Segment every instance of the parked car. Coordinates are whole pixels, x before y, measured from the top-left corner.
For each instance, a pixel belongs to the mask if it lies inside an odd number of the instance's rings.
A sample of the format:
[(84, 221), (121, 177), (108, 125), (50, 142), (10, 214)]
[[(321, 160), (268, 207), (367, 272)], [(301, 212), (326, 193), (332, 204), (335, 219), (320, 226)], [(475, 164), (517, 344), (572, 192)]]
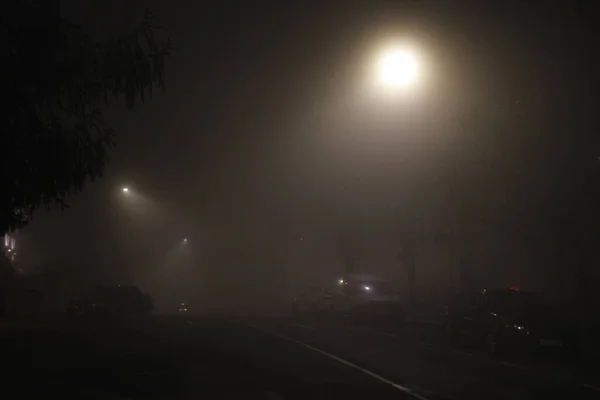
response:
[(521, 291), (514, 288), (503, 290), (484, 290), (461, 293), (452, 299), (446, 307), (442, 327), (444, 338), (450, 342), (468, 343), (482, 346), (489, 354), (496, 354), (504, 352), (534, 352), (546, 349), (558, 351), (564, 354), (572, 354), (576, 351), (575, 335), (551, 307), (545, 303), (539, 294)]

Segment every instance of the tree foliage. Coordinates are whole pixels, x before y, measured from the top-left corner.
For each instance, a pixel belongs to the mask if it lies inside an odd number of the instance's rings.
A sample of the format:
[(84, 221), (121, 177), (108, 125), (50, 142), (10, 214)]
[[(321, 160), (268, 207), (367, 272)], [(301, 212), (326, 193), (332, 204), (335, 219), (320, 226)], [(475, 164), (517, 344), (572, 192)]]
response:
[(164, 89), (165, 60), (171, 50), (170, 40), (156, 38), (164, 30), (155, 24), (155, 17), (147, 11), (139, 26), (132, 32), (101, 42), (94, 40), (83, 28), (49, 12), (48, 8), (27, 2), (10, 1), (12, 6), (6, 8), (0, 19), (0, 69), (2, 76), (0, 91), (3, 106), (0, 110), (0, 175), (2, 187), (0, 191), (0, 232), (17, 228), (26, 224), (33, 211), (39, 207), (65, 207), (69, 195), (82, 189), (85, 184), (101, 176), (109, 150), (114, 144), (115, 132), (105, 121), (102, 110), (112, 100), (124, 101), (126, 108), (132, 108), (138, 100), (144, 101), (156, 87)]

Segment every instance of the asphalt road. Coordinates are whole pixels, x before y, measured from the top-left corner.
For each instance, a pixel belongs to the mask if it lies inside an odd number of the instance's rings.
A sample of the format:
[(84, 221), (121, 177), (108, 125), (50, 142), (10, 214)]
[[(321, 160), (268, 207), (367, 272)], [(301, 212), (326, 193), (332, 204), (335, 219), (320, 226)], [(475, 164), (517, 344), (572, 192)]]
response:
[(4, 393), (17, 393), (21, 396), (38, 395), (49, 397), (99, 399), (237, 399), (256, 399), (285, 400), (314, 398), (333, 399), (407, 399), (414, 398), (400, 389), (349, 365), (301, 345), (247, 325), (222, 319), (204, 318), (152, 318), (138, 321), (118, 322), (19, 324), (0, 328), (1, 349), (0, 358), (1, 367), (0, 384)]
[(60, 396), (65, 398), (112, 399), (211, 399), (228, 398), (292, 400), (313, 398), (338, 399), (536, 399), (559, 398), (600, 399), (600, 392), (582, 370), (546, 360), (504, 360), (485, 356), (476, 350), (447, 346), (436, 340), (435, 328), (417, 325), (387, 327), (346, 320), (314, 319), (272, 319), (238, 318), (234, 320), (215, 318), (152, 318), (143, 320), (123, 322), (61, 323), (1, 326), (0, 387), (24, 395)]
[(600, 390), (596, 382), (598, 368), (592, 369), (567, 364), (551, 356), (532, 359), (522, 358), (502, 359), (486, 355), (477, 349), (446, 345), (441, 340), (436, 328), (422, 325), (386, 326), (375, 324), (359, 324), (350, 320), (312, 319), (297, 319), (263, 320), (260, 325), (267, 330), (331, 353), (365, 368), (417, 395), (429, 399), (538, 399), (559, 398), (600, 399)]

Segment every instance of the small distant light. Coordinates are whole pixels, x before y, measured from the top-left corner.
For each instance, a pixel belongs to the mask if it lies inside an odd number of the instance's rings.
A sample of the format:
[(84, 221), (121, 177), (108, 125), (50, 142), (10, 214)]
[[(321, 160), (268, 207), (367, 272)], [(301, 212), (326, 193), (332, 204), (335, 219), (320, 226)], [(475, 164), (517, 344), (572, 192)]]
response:
[(123, 189), (122, 187), (122, 191), (125, 193), (129, 192), (129, 188), (128, 187), (124, 187)]
[(186, 304), (182, 302), (180, 305), (183, 306)]
[(186, 238), (184, 238), (183, 241), (184, 244), (187, 244), (188, 243), (188, 239)]
[(344, 279), (339, 279), (338, 282), (340, 284), (344, 284)]
[(371, 291), (371, 287), (369, 286), (364, 286), (364, 289), (367, 291)]

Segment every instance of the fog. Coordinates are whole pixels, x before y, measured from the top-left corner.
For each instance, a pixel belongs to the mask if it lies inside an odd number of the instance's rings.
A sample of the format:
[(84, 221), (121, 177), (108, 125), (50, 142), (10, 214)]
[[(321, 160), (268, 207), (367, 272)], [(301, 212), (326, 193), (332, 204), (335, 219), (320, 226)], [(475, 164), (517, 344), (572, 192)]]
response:
[[(578, 277), (570, 277), (551, 243), (561, 242), (561, 222), (547, 223), (561, 213), (555, 205), (574, 181), (561, 175), (571, 160), (589, 158), (584, 140), (560, 136), (573, 120), (586, 121), (583, 102), (575, 118), (566, 113), (552, 77), (555, 70), (578, 85), (568, 66), (554, 62), (562, 57), (535, 41), (544, 34), (543, 27), (532, 28), (529, 17), (516, 18), (510, 30), (503, 22), (511, 13), (476, 9), (480, 17), (435, 3), (428, 8), (379, 2), (355, 2), (319, 7), (304, 5), (239, 10), (222, 6), (189, 8), (147, 2), (171, 36), (177, 49), (167, 69), (167, 90), (129, 113), (113, 107), (109, 116), (119, 135), (104, 177), (71, 199), (69, 210), (38, 211), (29, 225), (19, 232), (19, 266), (27, 275), (68, 268), (70, 285), (132, 283), (153, 295), (157, 312), (174, 312), (182, 301), (197, 313), (260, 314), (287, 314), (291, 299), (308, 285), (330, 285), (349, 270), (385, 276), (406, 299), (409, 282), (403, 253), (413, 251), (416, 265), (416, 302), (436, 309), (449, 295), (467, 287), (505, 287), (513, 285), (571, 299)], [(421, 86), (401, 94), (378, 93), (367, 80), (373, 51), (391, 38), (406, 38), (420, 49), (428, 73)], [(140, 2), (128, 1), (83, 8), (65, 6), (65, 12), (101, 36), (126, 28), (138, 13)], [(518, 40), (527, 29), (532, 29), (531, 40)], [(110, 14), (110, 6), (124, 10)]]

